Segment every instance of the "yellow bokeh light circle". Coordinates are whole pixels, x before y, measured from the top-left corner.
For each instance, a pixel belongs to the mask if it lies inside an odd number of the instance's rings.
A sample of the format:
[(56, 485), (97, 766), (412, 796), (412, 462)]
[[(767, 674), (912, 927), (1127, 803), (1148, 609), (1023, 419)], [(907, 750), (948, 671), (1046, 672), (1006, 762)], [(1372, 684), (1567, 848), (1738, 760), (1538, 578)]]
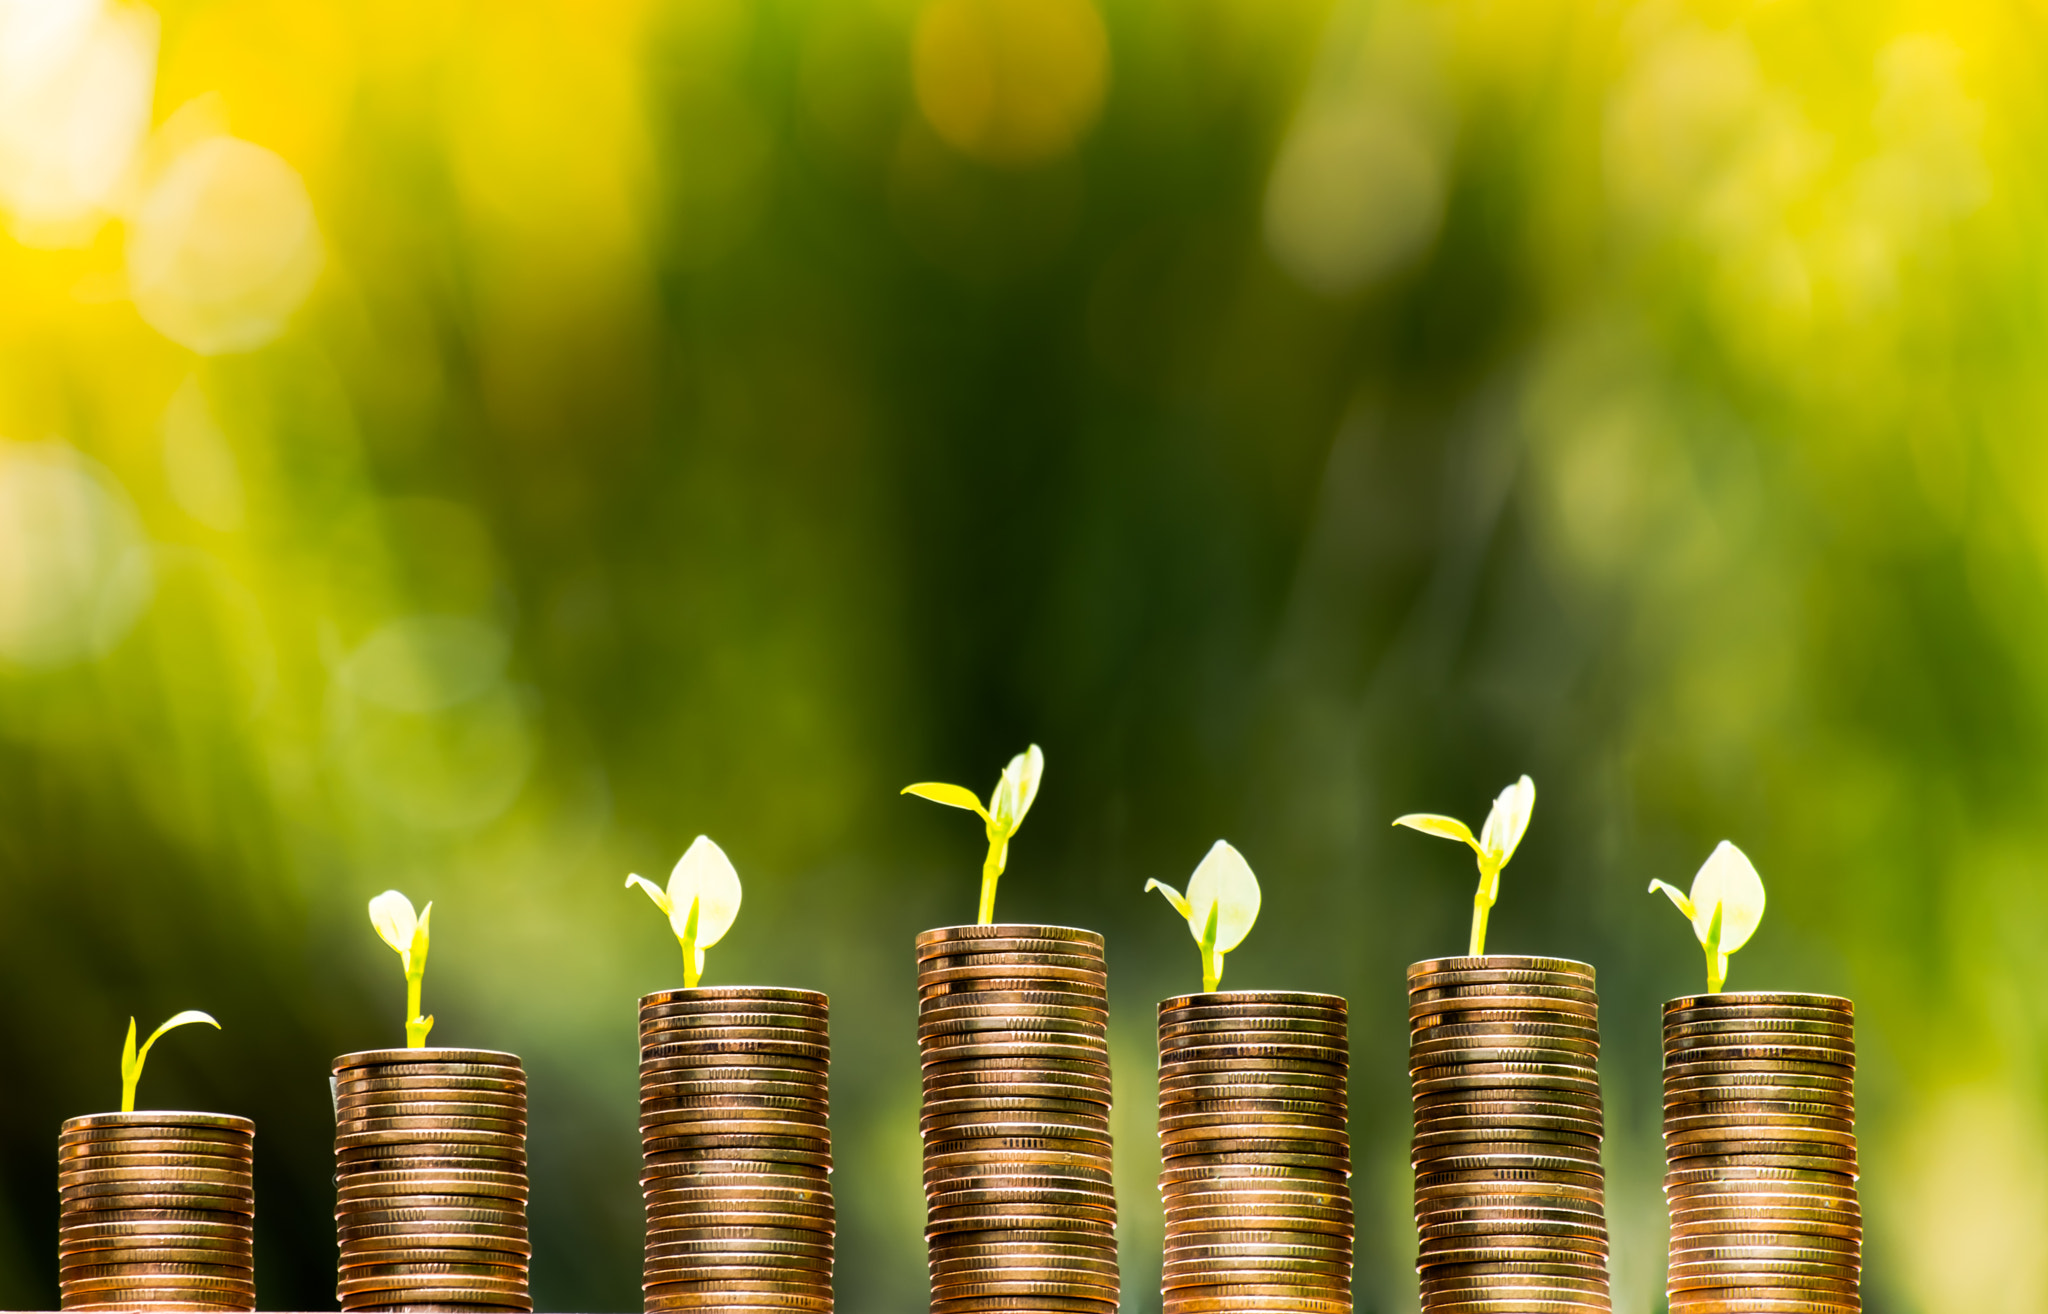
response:
[(1101, 18), (1089, 0), (931, 0), (919, 14), (912, 38), (912, 66), (916, 98), (922, 114), (939, 137), (961, 153), (985, 163), (1022, 168), (1064, 156), (1093, 125), (1100, 112), (1109, 79), (1109, 44)]
[(311, 289), (324, 261), (323, 250), (310, 198), (297, 172), (276, 154), (247, 141), (217, 135), (186, 148), (145, 193), (130, 229), (126, 255), (132, 296), (144, 320), (173, 341), (203, 355), (252, 350), (274, 340)]

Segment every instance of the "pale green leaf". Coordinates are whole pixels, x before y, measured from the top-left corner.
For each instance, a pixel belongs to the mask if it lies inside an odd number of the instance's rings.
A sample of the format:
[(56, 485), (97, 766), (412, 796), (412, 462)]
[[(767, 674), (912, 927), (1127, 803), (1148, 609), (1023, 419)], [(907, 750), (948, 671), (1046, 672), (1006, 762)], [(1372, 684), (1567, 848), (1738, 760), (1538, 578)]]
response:
[(144, 1046), (145, 1050), (165, 1033), (179, 1026), (196, 1023), (203, 1023), (221, 1029), (217, 1020), (207, 1013), (197, 1010), (185, 1010), (176, 1014), (162, 1024), (153, 1032)]
[(1395, 819), (1393, 824), (1410, 828), (1443, 838), (1459, 841), (1478, 850), (1480, 846), (1466, 825), (1454, 818), (1435, 814), (1407, 814)]
[(417, 917), (411, 901), (399, 891), (388, 890), (369, 901), (368, 907), (370, 919), (379, 936), (403, 958), (409, 958), (410, 947), (417, 925)]
[(672, 929), (681, 937), (694, 904), (697, 913), (696, 944), (701, 949), (716, 945), (735, 920), (743, 897), (737, 872), (723, 850), (706, 836), (698, 836), (673, 869), (667, 888)]
[(1653, 880), (1650, 884), (1647, 892), (1662, 891), (1685, 917), (1690, 921), (1694, 918), (1695, 908), (1687, 895), (1662, 880)]
[(1497, 797), (1482, 828), (1478, 846), (1490, 855), (1495, 870), (1505, 866), (1518, 846), (1529, 824), (1535, 798), (1535, 788), (1530, 777), (1524, 774)]
[(647, 894), (664, 916), (669, 916), (673, 910), (666, 893), (658, 886), (637, 874), (630, 874), (626, 880), (626, 888), (637, 886)]
[(1766, 894), (1758, 872), (1739, 848), (1724, 840), (1717, 846), (1696, 876), (1691, 889), (1692, 917), (1697, 938), (1705, 945), (1710, 921), (1718, 908), (1721, 918), (1719, 949), (1724, 954), (1732, 953), (1743, 946), (1756, 930), (1766, 906)]
[(976, 795), (960, 786), (933, 782), (923, 782), (906, 786), (900, 793), (914, 795), (939, 803), (971, 811), (987, 819), (990, 815)]
[(1177, 913), (1183, 918), (1192, 922), (1192, 914), (1189, 903), (1181, 893), (1172, 886), (1155, 879), (1148, 879), (1144, 888), (1144, 892), (1160, 891)]
[(1004, 769), (991, 801), (990, 816), (1007, 836), (1015, 833), (1035, 799), (1043, 772), (1044, 762), (1042, 751), (1036, 744), (1031, 744), (1026, 751), (1015, 756)]
[(1261, 892), (1254, 873), (1238, 851), (1226, 841), (1218, 840), (1195, 870), (1188, 885), (1186, 895), (1191, 930), (1199, 942), (1212, 916), (1215, 920), (1214, 950), (1220, 954), (1238, 947), (1254, 924), (1261, 904)]

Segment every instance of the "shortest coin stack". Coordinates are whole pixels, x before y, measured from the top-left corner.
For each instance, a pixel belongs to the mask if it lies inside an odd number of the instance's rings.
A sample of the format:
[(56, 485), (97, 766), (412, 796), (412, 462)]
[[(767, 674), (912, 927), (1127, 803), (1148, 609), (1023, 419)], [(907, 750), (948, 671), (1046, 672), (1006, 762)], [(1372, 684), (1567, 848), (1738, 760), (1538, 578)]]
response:
[(1830, 995), (1721, 993), (1672, 1000), (1664, 1012), (1666, 1186), (1672, 1226), (1667, 1287), (1671, 1310), (1708, 1314), (1853, 1314), (1860, 1309), (1860, 1215), (1854, 1112), (1854, 1021), (1851, 1001)]
[(1610, 1307), (1605, 1220), (1597, 998), (1592, 967), (1568, 960), (1496, 955), (1423, 962), (1409, 967), (1414, 1135), (1412, 1150), (1422, 1303), (1426, 1314), (1604, 1314)]
[(396, 1049), (349, 1054), (335, 1062), (339, 1298), (343, 1310), (529, 1311), (527, 1232), (526, 1081), (517, 1056), (491, 1051), (447, 1049)]
[(1170, 998), (1159, 1005), (1161, 1188), (1166, 1227), (1162, 1298), (1165, 1314), (1221, 1314), (1226, 1311), (1349, 1314), (1354, 1224), (1349, 1184), (1347, 1004), (1337, 996), (1270, 992), (1215, 992)]
[(247, 1311), (256, 1309), (252, 1255), (253, 1123), (243, 1118), (202, 1113), (140, 1112), (72, 1118), (62, 1125), (59, 1146), (61, 1306), (65, 1310), (149, 1310)]
[(829, 1045), (827, 996), (813, 991), (751, 987), (677, 989), (642, 997), (640, 1010), (643, 1185), (647, 1215), (642, 1298), (645, 1310), (791, 1311), (800, 1314), (829, 1314), (832, 1308), (834, 1233), (828, 1093)]

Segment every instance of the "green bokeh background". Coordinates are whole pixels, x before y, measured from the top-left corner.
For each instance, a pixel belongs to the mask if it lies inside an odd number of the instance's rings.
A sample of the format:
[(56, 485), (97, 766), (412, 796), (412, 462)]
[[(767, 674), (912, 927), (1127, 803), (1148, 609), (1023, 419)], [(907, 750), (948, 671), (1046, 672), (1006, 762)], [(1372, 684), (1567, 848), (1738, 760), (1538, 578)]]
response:
[(747, 900), (706, 981), (810, 986), (832, 995), (841, 1309), (914, 1310), (924, 1298), (912, 936), (972, 916), (982, 840), (974, 820), (895, 794), (912, 779), (990, 787), (1007, 757), (1035, 740), (1049, 765), (1000, 891), (1001, 918), (1092, 926), (1109, 936), (1126, 1309), (1157, 1309), (1152, 1005), (1200, 982), (1187, 932), (1143, 881), (1180, 881), (1220, 835), (1257, 868), (1266, 906), (1225, 982), (1350, 997), (1360, 1311), (1413, 1310), (1403, 967), (1465, 944), (1470, 855), (1387, 823), (1413, 809), (1467, 817), (1524, 770), (1540, 797), (1493, 918), (1492, 948), (1583, 958), (1601, 974), (1615, 1310), (1662, 1309), (1658, 1004), (1701, 983), (1698, 949), (1649, 879), (1681, 884), (1724, 836), (1756, 860), (1772, 905), (1731, 986), (1843, 992), (1859, 1004), (1868, 1309), (1986, 1314), (2048, 1309), (2048, 1167), (2041, 1087), (2048, 938), (2047, 310), (2040, 15), (1991, 0), (1864, 5), (1446, 0), (786, 0), (522, 5), (164, 2), (152, 98), (159, 140), (196, 116), (275, 153), (303, 178), (319, 225), (322, 273), (281, 329), (246, 351), (195, 350), (139, 316), (123, 290), (127, 210), (69, 246), (0, 240), (0, 487), (40, 460), (101, 499), (0, 522), (0, 1307), (54, 1304), (58, 1121), (115, 1106), (122, 1027), (198, 1006), (222, 1019), (157, 1047), (143, 1102), (243, 1113), (258, 1121), (258, 1276), (265, 1309), (333, 1308), (330, 1057), (401, 1040), (403, 980), (363, 908), (389, 886), (436, 904), (426, 995), (437, 1042), (516, 1050), (531, 1072), (534, 1292), (541, 1310), (638, 1309), (635, 998), (681, 982), (676, 944), (624, 874), (659, 877), (700, 831), (733, 856)]

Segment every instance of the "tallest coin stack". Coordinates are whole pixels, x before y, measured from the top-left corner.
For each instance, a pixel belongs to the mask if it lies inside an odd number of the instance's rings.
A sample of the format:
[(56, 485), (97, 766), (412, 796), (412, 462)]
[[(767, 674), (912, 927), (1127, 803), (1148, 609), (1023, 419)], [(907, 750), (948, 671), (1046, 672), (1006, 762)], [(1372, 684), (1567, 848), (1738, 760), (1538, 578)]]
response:
[(924, 1088), (922, 1117), (932, 1314), (1115, 1314), (1119, 1295), (1109, 1121), (1111, 1096), (1104, 941), (1093, 931), (1038, 925), (977, 925), (926, 931), (917, 940), (920, 991), (919, 1036)]
[(1598, 1017), (1593, 968), (1580, 962), (1486, 955), (1425, 962), (1410, 966), (1411, 1064), (1415, 1119), (1413, 1154), (1422, 1305), (1430, 1314), (1603, 1314), (1610, 1309), (1601, 1146), (1603, 1125), (1598, 1074)]

